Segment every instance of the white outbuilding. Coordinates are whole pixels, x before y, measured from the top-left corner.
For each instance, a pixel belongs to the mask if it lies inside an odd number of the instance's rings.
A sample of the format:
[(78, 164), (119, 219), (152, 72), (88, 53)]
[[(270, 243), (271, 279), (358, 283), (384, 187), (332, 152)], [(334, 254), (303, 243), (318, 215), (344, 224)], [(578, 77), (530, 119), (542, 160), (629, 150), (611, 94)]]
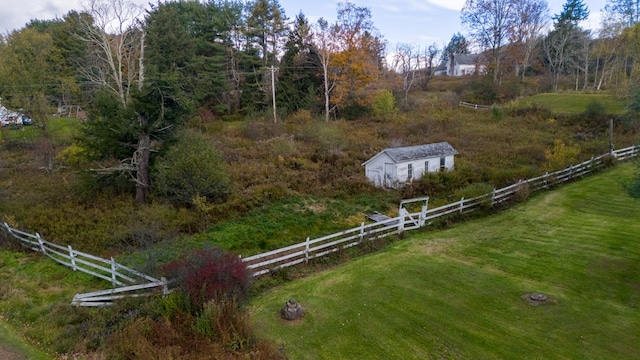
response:
[(363, 164), (367, 178), (378, 187), (393, 188), (420, 178), (425, 174), (454, 169), (454, 156), (459, 153), (447, 142), (437, 143), (405, 147), (387, 148), (381, 151)]

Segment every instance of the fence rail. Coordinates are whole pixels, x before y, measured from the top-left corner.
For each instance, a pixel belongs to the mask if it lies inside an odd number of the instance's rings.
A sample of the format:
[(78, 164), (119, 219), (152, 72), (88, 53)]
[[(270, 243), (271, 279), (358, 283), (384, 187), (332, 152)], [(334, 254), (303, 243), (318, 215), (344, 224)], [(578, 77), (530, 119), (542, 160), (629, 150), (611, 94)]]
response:
[[(60, 264), (68, 267), (75, 271), (80, 271), (101, 279), (111, 282), (113, 287), (118, 286), (129, 290), (125, 291), (135, 292), (135, 296), (145, 295), (136, 293), (140, 290), (161, 288), (166, 292), (166, 279), (157, 279), (121, 264), (115, 261), (113, 257), (109, 259), (102, 258), (73, 249), (70, 245), (62, 246), (43, 239), (38, 233), (32, 234), (13, 228), (4, 222), (1, 227), (9, 235), (20, 241), (20, 245), (43, 254)], [(87, 294), (77, 294), (72, 302), (73, 305), (88, 306), (99, 306), (107, 304), (104, 296), (95, 299)], [(122, 292), (115, 289), (105, 291)]]
[(492, 108), (492, 106), (488, 105), (484, 105), (476, 104), (465, 102), (459, 102), (459, 106), (467, 107), (468, 108), (472, 108), (478, 110), (487, 110)]
[[(243, 258), (243, 261), (256, 277), (279, 269), (299, 264), (369, 241), (386, 237), (426, 226), (432, 220), (454, 214), (466, 213), (485, 207), (493, 207), (512, 200), (522, 192), (535, 192), (589, 174), (603, 166), (605, 157), (610, 156), (617, 160), (626, 160), (640, 155), (640, 146), (632, 146), (599, 156), (570, 167), (519, 182), (477, 197), (468, 199), (462, 198), (458, 201), (428, 210), (428, 197), (402, 201), (398, 216), (369, 224), (363, 222), (360, 226), (314, 239), (307, 237), (306, 241), (279, 249)], [(157, 279), (118, 263), (113, 258), (105, 259), (75, 250), (70, 246), (61, 246), (42, 239), (38, 233), (34, 235), (14, 228), (4, 223), (1, 228), (27, 248), (40, 252), (57, 262), (71, 268), (111, 282), (113, 286), (118, 288), (75, 295), (72, 304), (79, 306), (103, 306), (111, 304), (113, 300), (128, 296), (137, 297), (160, 293), (165, 294), (169, 292), (167, 279)], [(402, 204), (414, 201), (426, 201), (420, 212), (409, 213)]]

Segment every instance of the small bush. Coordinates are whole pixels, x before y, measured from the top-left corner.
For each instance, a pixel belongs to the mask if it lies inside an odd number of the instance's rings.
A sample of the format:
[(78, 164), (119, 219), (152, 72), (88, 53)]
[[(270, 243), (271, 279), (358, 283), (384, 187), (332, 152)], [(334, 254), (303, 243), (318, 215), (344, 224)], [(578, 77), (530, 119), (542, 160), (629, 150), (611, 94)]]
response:
[(491, 108), (492, 116), (493, 119), (497, 121), (498, 121), (502, 120), (504, 116), (504, 112), (502, 108), (493, 106), (495, 107), (493, 107)]
[(286, 121), (287, 123), (300, 124), (309, 124), (313, 122), (313, 118), (312, 114), (310, 110), (302, 109), (300, 109), (295, 112), (287, 117)]
[(455, 192), (454, 195), (455, 198), (463, 198), (468, 199), (480, 196), (491, 193), (494, 188), (491, 184), (483, 183), (472, 183), (463, 188), (460, 189)]
[(623, 187), (630, 197), (637, 199), (640, 199), (640, 161), (635, 160), (636, 170), (632, 178), (628, 181), (622, 183)]
[(250, 282), (250, 272), (239, 256), (218, 248), (209, 248), (194, 253), (181, 260), (169, 264), (164, 267), (164, 272), (174, 287), (185, 293), (198, 312), (210, 301), (222, 301), (232, 299), (244, 300), (248, 297)]
[(384, 119), (389, 119), (398, 112), (393, 94), (388, 90), (384, 89), (379, 91), (374, 97), (371, 105), (373, 116)]

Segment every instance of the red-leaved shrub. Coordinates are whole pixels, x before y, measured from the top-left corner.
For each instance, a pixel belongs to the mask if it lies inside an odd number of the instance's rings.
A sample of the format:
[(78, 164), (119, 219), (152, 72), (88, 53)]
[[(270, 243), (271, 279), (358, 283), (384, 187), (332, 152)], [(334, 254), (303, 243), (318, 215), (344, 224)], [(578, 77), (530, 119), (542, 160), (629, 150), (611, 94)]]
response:
[(234, 254), (218, 248), (207, 248), (193, 253), (178, 261), (170, 263), (164, 267), (164, 271), (173, 286), (186, 294), (189, 298), (196, 311), (202, 309), (205, 304), (211, 300), (218, 301), (226, 299), (235, 299), (239, 301), (245, 300), (249, 292), (251, 274), (241, 258)]

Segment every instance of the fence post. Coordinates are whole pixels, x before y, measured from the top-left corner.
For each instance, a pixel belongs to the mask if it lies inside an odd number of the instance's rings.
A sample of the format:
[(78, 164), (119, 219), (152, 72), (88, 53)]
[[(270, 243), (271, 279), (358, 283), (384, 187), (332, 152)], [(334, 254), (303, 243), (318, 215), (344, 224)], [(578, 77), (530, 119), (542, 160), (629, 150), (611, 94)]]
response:
[(306, 264), (309, 260), (309, 244), (310, 238), (308, 237), (306, 238), (305, 247), (305, 262)]
[(116, 286), (116, 263), (113, 257), (111, 257), (111, 268), (112, 282), (113, 286)]
[(495, 187), (492, 191), (491, 203), (491, 207), (493, 207), (495, 204), (495, 199), (496, 191)]
[(40, 233), (36, 233), (36, 235), (38, 242), (40, 246), (40, 251), (44, 254), (46, 254), (46, 250), (44, 246), (44, 243), (39, 234)]
[(75, 260), (75, 255), (73, 250), (71, 246), (72, 245), (68, 245), (68, 247), (70, 258), (71, 263), (73, 271), (76, 271), (77, 269), (77, 268)]
[(464, 198), (463, 196), (460, 201), (460, 206), (459, 213), (461, 214), (463, 212)]
[(427, 205), (423, 205), (421, 210), (419, 222), (419, 227), (424, 227), (426, 223), (426, 219)]
[(161, 280), (163, 284), (162, 287), (163, 296), (167, 296), (170, 293), (168, 287), (168, 283), (165, 277), (161, 277)]
[(548, 180), (549, 174), (547, 171), (544, 176), (544, 188), (547, 188), (548, 186)]
[(405, 209), (401, 207), (399, 212), (398, 221), (398, 233), (400, 234), (403, 232), (404, 228), (404, 222), (405, 217), (404, 212), (406, 212), (406, 210)]
[(569, 176), (568, 180), (572, 180), (574, 176), (573, 175), (573, 169), (574, 165), (570, 165), (569, 170)]
[(363, 222), (361, 223), (360, 234), (360, 241), (361, 243), (364, 239), (364, 227), (365, 223)]

